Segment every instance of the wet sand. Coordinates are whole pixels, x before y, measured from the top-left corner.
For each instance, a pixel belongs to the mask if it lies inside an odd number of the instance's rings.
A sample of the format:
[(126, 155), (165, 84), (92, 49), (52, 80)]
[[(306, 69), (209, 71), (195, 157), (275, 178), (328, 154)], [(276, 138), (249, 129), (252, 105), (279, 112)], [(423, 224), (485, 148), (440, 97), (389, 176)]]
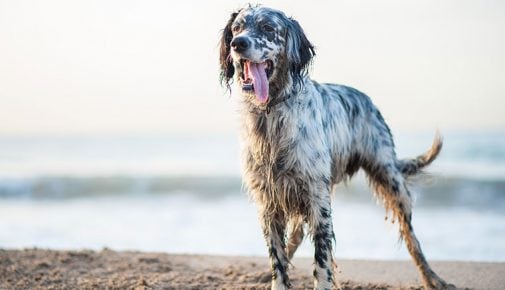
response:
[[(39, 249), (28, 249), (24, 250), (0, 250), (0, 289), (270, 289), (270, 276), (267, 257), (231, 257), (200, 255), (177, 255), (161, 253), (129, 252), (119, 252), (106, 249), (99, 251), (84, 250), (80, 251), (59, 251)], [(411, 261), (384, 261), (338, 260), (338, 277), (341, 289), (422, 289), (417, 271)], [(432, 262), (432, 266), (444, 279), (462, 289), (505, 289), (505, 263), (453, 262)], [(312, 288), (312, 260), (307, 258), (294, 258), (290, 276), (294, 290)]]

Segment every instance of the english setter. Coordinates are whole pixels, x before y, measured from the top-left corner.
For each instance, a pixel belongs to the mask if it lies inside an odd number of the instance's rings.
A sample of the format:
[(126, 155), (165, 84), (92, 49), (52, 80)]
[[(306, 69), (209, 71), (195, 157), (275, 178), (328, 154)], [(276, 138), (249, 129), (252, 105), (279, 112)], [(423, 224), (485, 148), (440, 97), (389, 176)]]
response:
[(411, 224), (411, 195), (407, 186), (407, 179), (419, 172), (436, 158), (442, 147), (441, 138), (437, 135), (430, 150), (414, 159), (397, 159), (391, 133), (383, 118), (368, 96), (353, 88), (334, 84), (321, 84), (309, 78), (307, 70), (315, 53), (312, 45), (297, 22), (280, 11), (260, 6), (248, 6), (232, 14), (222, 34), (220, 45), (221, 82), (229, 89), (234, 77), (242, 90), (243, 100), (243, 123), (245, 183), (259, 208), (259, 215), (271, 262), (272, 276), (272, 289), (289, 289), (288, 267), (293, 254), (303, 239), (305, 224), (315, 246), (314, 288), (319, 289), (329, 289), (336, 286), (332, 245), (334, 234), (332, 225), (330, 196), (336, 184), (351, 177), (361, 168), (365, 171), (378, 199), (382, 202), (394, 221), (398, 221), (401, 236), (421, 274), (425, 289), (441, 289), (449, 287), (429, 266), (423, 254)]

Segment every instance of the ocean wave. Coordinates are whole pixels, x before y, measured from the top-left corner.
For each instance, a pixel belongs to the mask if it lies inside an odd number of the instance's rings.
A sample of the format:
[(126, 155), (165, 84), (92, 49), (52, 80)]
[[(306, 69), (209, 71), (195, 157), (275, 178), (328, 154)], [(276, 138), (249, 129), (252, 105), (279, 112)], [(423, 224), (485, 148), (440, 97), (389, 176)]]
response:
[(7, 198), (33, 198), (38, 199), (49, 198), (54, 199), (63, 198), (92, 197), (110, 195), (127, 195), (160, 194), (189, 193), (204, 196), (215, 196), (229, 194), (241, 189), (241, 180), (237, 177), (194, 177), (190, 176), (178, 177), (132, 177), (128, 176), (90, 177), (60, 176), (53, 176), (51, 177), (17, 178), (8, 178), (0, 179), (0, 197)]
[[(217, 198), (232, 195), (245, 194), (241, 178), (236, 176), (158, 176), (134, 177), (130, 176), (88, 177), (62, 176), (53, 176), (51, 177), (19, 178), (6, 178), (0, 179), (0, 198), (49, 199), (89, 198), (102, 196), (143, 195), (156, 195), (179, 194), (192, 195), (202, 198)], [(476, 207), (505, 208), (505, 180), (499, 179), (495, 180), (468, 178), (455, 178), (430, 176), (419, 180), (412, 185), (412, 190), (416, 197), (416, 204), (420, 206), (449, 206), (458, 205)], [(372, 195), (366, 180), (362, 174), (346, 185), (341, 183), (337, 188), (335, 193), (338, 198), (348, 199), (355, 202), (360, 202), (370, 200)]]

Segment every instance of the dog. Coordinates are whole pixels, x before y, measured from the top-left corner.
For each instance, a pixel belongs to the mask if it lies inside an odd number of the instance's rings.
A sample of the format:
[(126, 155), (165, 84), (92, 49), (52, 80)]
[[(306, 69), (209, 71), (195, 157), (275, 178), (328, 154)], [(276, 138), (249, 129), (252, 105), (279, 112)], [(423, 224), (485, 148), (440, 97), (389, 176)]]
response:
[(377, 198), (382, 202), (393, 221), (399, 223), (400, 236), (405, 242), (412, 259), (419, 269), (425, 289), (445, 289), (449, 285), (433, 271), (424, 256), (411, 224), (412, 199), (407, 184), (408, 178), (418, 174), (437, 157), (442, 147), (441, 137), (437, 133), (430, 150), (414, 159), (397, 159), (391, 132), (380, 113), (369, 97), (354, 88), (335, 84), (321, 84), (309, 78), (308, 71), (315, 53), (314, 48), (297, 21), (286, 16), (283, 12), (266, 7), (250, 5), (231, 14), (220, 39), (220, 71), (221, 83), (231, 92), (231, 85), (235, 79), (242, 92), (244, 183), (258, 207), (259, 217), (268, 248), (272, 274), (272, 289), (287, 289), (291, 287), (288, 272), (291, 258), (304, 237), (306, 230), (312, 238), (315, 249), (314, 260), (314, 289), (331, 289), (338, 286), (334, 277), (336, 265), (332, 254), (334, 237), (331, 214), (331, 195), (336, 184), (349, 179), (361, 168), (365, 171)]

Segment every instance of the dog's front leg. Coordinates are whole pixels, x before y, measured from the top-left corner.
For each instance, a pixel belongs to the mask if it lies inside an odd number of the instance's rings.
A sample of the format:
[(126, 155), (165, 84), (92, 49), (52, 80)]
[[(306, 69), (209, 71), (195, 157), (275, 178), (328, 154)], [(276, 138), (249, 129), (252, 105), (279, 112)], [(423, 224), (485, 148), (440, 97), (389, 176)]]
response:
[(312, 232), (315, 250), (314, 259), (315, 257), (314, 282), (314, 289), (332, 289), (334, 285), (334, 273), (333, 268), (336, 264), (334, 262), (332, 250), (332, 243), (334, 236), (331, 214), (330, 192), (325, 192), (313, 199), (312, 210), (312, 214), (309, 225)]
[(283, 215), (269, 212), (263, 212), (261, 215), (261, 222), (264, 234), (268, 247), (272, 273), (272, 290), (281, 290), (290, 288), (289, 278), (287, 273), (289, 260), (285, 251), (285, 246), (286, 220)]

